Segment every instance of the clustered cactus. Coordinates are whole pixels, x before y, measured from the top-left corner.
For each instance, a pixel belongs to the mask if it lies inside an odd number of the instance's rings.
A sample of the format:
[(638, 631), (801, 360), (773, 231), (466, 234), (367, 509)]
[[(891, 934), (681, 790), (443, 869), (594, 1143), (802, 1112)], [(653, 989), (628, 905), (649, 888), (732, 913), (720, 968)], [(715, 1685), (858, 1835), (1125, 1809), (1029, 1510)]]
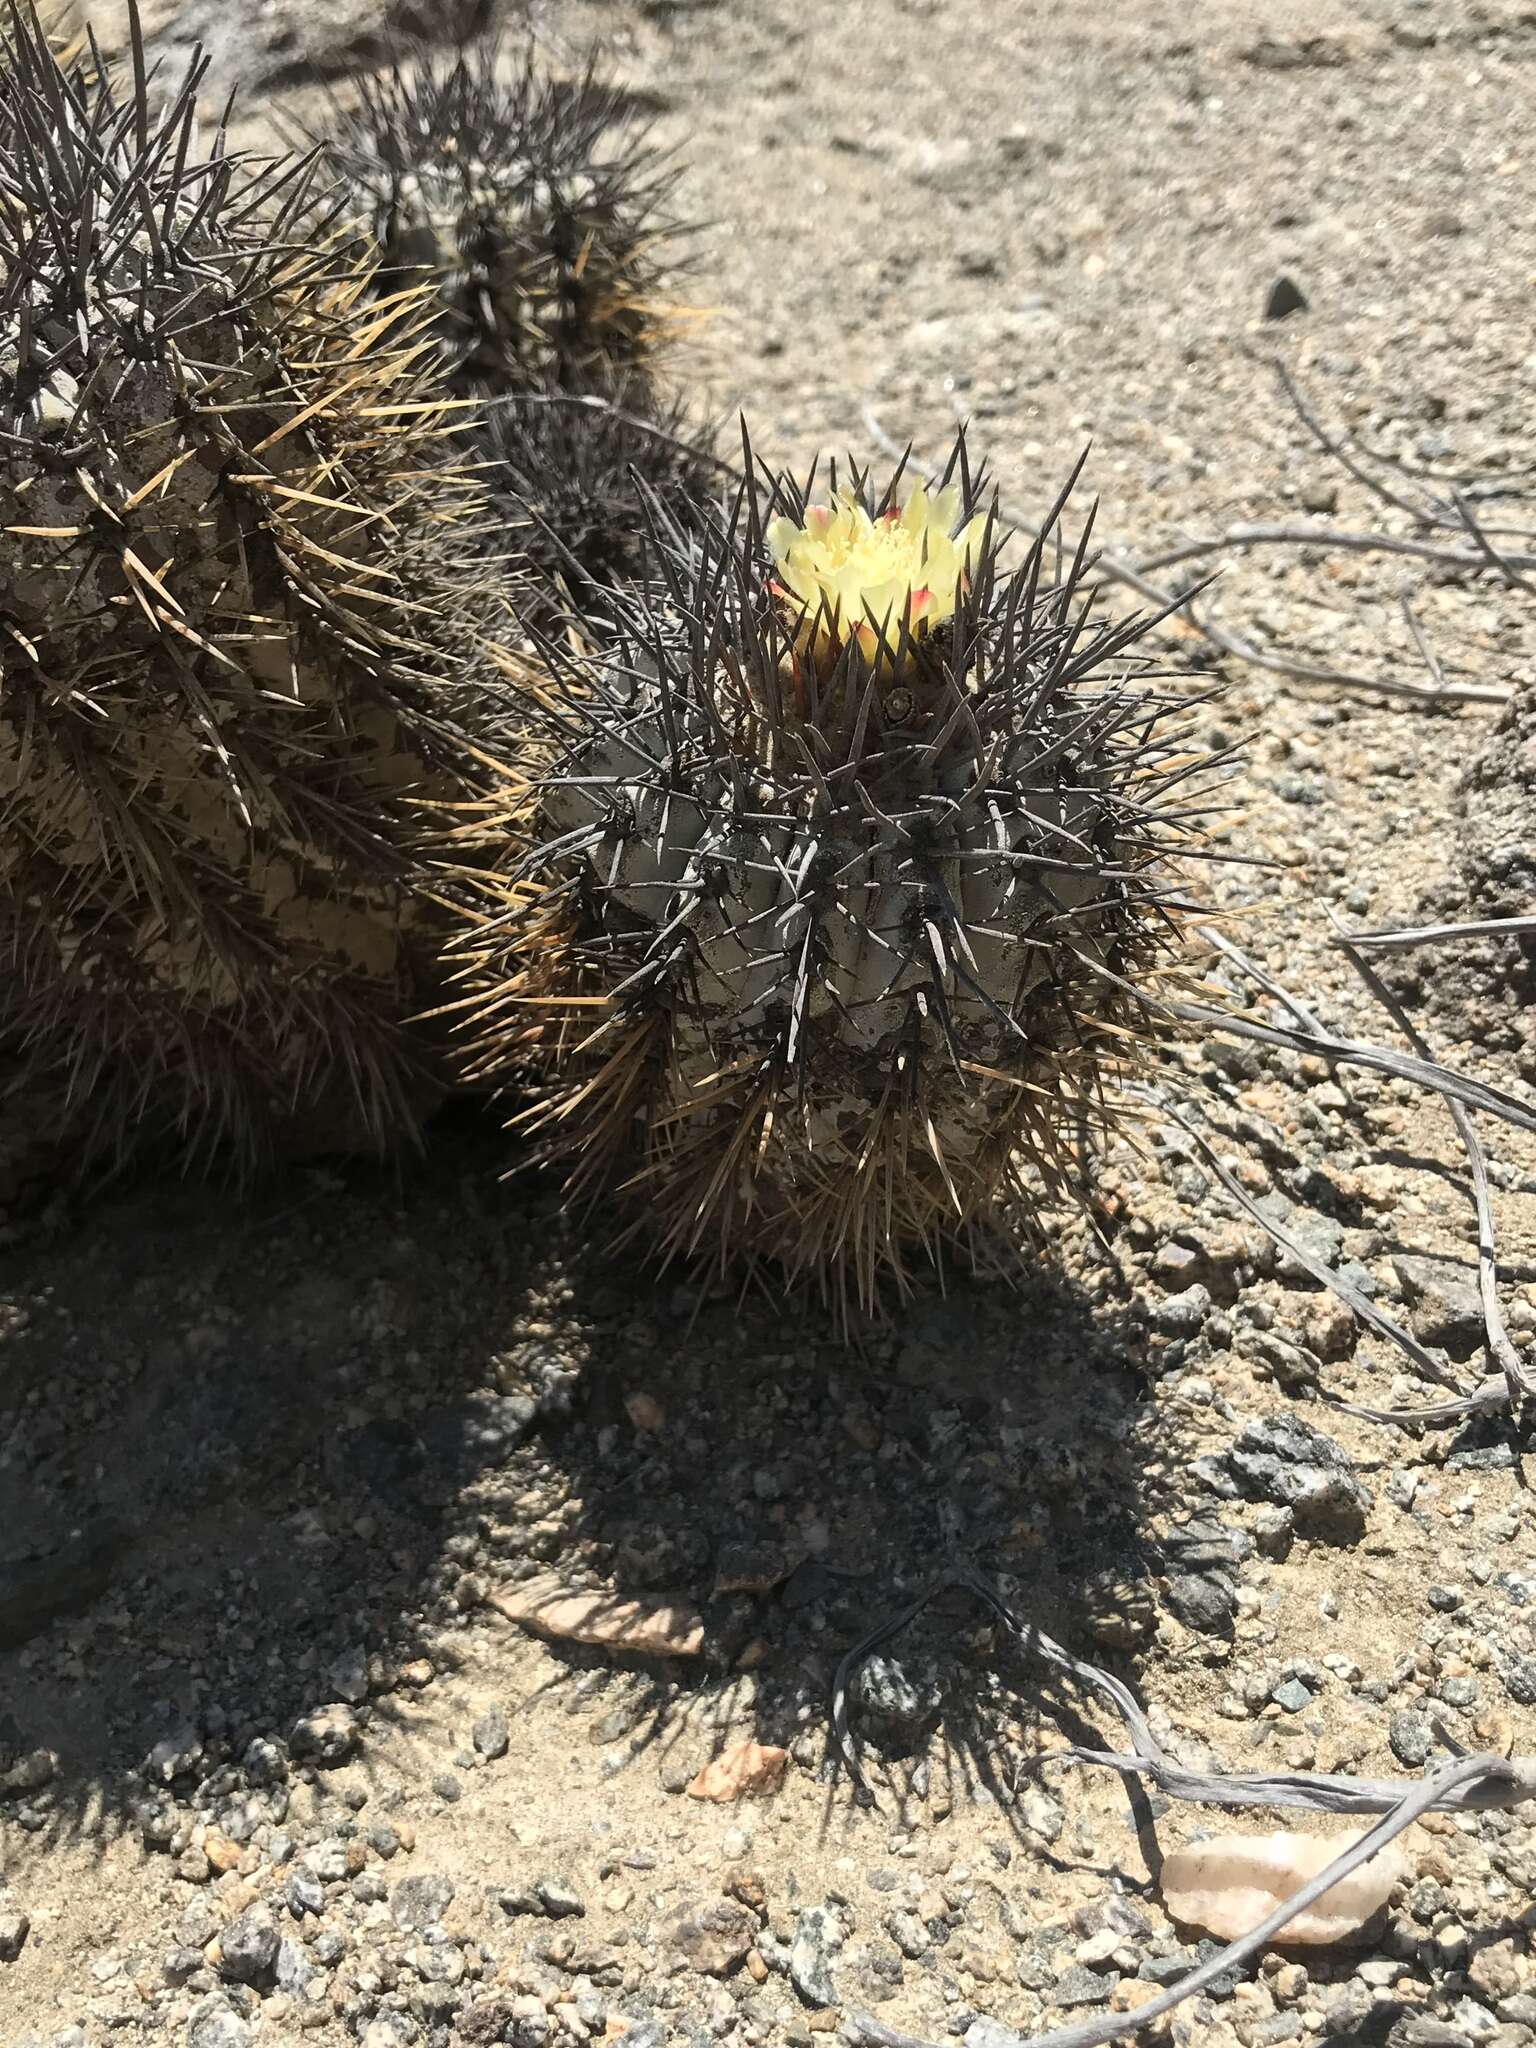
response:
[(196, 143), (196, 70), (165, 107), (152, 107), (137, 41), (134, 82), (120, 98), (106, 81), (60, 68), (35, 17), (15, 25), (0, 81), (0, 459), (6, 502), (0, 584), (0, 1072), (11, 1091), (58, 1093), (82, 1154), (116, 1153), (154, 1132), (249, 1161), (289, 1130), (361, 1129), (381, 1145), (412, 1125), (425, 1061), (405, 1022), (421, 1004), (409, 952), (419, 803), (459, 788), (459, 723), (481, 684), (480, 595), (455, 565), (487, 508), (476, 483), (450, 459), (424, 380), (423, 311), (406, 296), (376, 304), (355, 253), (316, 221), (303, 166), (256, 166)]
[(606, 585), (637, 570), (648, 496), (679, 518), (712, 488), (717, 463), (678, 403), (658, 392), (656, 346), (676, 320), (662, 296), (676, 270), (681, 229), (666, 214), (677, 170), (590, 62), (574, 79), (555, 76), (493, 37), (452, 55), (424, 46), (362, 86), (360, 100), (315, 141), (336, 173), (353, 215), (381, 252), (375, 288), (423, 287), (433, 294), (440, 375), (446, 392), (476, 401), (463, 420), (464, 441), (484, 465), (498, 514), (493, 541), (513, 566), (513, 589), (524, 626), (537, 630), (599, 601)]
[[(257, 166), (195, 143), (196, 69), (164, 108), (153, 104), (136, 29), (127, 91), (56, 62), (35, 16), (18, 28), (0, 83), (0, 456), (9, 490), (0, 615), (0, 1098), (67, 1101), (83, 1157), (165, 1132), (187, 1153), (254, 1160), (292, 1129), (329, 1134), (334, 1110), (382, 1143), (410, 1128), (434, 1066), (417, 1012), (443, 1003), (440, 913), (454, 897), (466, 923), (451, 950), (461, 1079), (525, 1091), (517, 1121), (582, 1189), (623, 1188), (666, 1250), (770, 1262), (868, 1306), (912, 1245), (934, 1250), (1020, 1192), (1064, 1183), (1179, 954), (1179, 856), (1201, 836), (1200, 757), (1138, 645), (1146, 620), (1098, 620), (1054, 524), (1014, 568), (962, 439), (932, 487), (831, 471), (825, 498), (746, 462), (731, 491), (653, 382), (657, 224), (671, 175), (589, 72), (571, 86), (501, 73), (497, 48), (393, 71), (370, 88), (330, 155), (374, 207), (378, 261), (326, 218), (306, 163)], [(540, 667), (520, 670), (488, 637), (509, 606)]]
[(342, 116), (323, 141), (344, 184), (367, 202), (383, 260), (383, 284), (431, 282), (438, 295), (437, 331), (449, 379), (462, 391), (495, 393), (533, 389), (609, 393), (643, 369), (665, 320), (658, 297), (677, 230), (664, 215), (676, 170), (625, 115), (621, 97), (590, 68), (574, 81), (545, 76), (529, 56), (515, 66), (494, 40), (448, 57), (429, 48), (364, 84), (359, 105)]
[(855, 474), (820, 502), (782, 477), (767, 484), (767, 519), (752, 488), (691, 530), (652, 519), (649, 573), (615, 599), (613, 628), (585, 658), (547, 647), (543, 771), (508, 792), (508, 840), (523, 851), (465, 943), (478, 1073), (495, 1080), (536, 1070), (536, 1102), (520, 1118), (580, 1188), (623, 1185), (667, 1250), (772, 1260), (867, 1305), (911, 1245), (933, 1248), (983, 1217), (1014, 1189), (1067, 1180), (1075, 1127), (1102, 1119), (1106, 1083), (1145, 1026), (1145, 993), (1177, 951), (1181, 902), (1174, 858), (1201, 834), (1200, 768), (1175, 704), (1149, 689), (1141, 619), (1095, 622), (1084, 599), (1082, 551), (1058, 572), (1042, 539), (1012, 571), (961, 440), (933, 491)]

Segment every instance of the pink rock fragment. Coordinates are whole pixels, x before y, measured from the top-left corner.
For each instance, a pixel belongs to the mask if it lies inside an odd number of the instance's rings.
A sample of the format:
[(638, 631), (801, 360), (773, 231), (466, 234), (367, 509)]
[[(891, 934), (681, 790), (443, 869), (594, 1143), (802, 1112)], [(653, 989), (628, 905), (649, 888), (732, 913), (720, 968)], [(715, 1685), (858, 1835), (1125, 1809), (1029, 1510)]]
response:
[[(1223, 1836), (1192, 1843), (1172, 1853), (1164, 1862), (1161, 1884), (1164, 1905), (1173, 1919), (1227, 1941), (1248, 1933), (1359, 1838), (1360, 1831), (1327, 1836), (1281, 1833), (1259, 1836)], [(1394, 1843), (1332, 1887), (1274, 1937), (1275, 1946), (1321, 1946), (1354, 1942), (1410, 1871), (1407, 1859)]]
[(747, 1739), (733, 1744), (701, 1769), (686, 1788), (689, 1797), (726, 1804), (744, 1796), (765, 1796), (778, 1790), (783, 1780), (787, 1763), (787, 1750)]
[(654, 1656), (684, 1657), (700, 1655), (704, 1646), (703, 1620), (696, 1610), (685, 1603), (648, 1605), (600, 1593), (570, 1590), (550, 1574), (499, 1590), (486, 1601), (507, 1618), (542, 1635)]

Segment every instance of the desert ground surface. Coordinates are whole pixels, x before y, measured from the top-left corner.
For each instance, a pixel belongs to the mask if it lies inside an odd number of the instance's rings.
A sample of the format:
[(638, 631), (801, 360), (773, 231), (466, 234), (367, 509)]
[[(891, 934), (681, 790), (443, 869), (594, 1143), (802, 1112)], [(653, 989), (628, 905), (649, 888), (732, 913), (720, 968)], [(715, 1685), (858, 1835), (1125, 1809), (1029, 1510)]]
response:
[[(1211, 1948), (1163, 1909), (1160, 1860), (1201, 1830), (1341, 1824), (1129, 1799), (1117, 1775), (1051, 1764), (1052, 1748), (1121, 1732), (953, 1593), (889, 1647), (853, 1699), (875, 1801), (859, 1800), (829, 1738), (829, 1689), (843, 1652), (952, 1564), (981, 1571), (1038, 1627), (1130, 1684), (1173, 1753), (1194, 1767), (1413, 1777), (1448, 1749), (1536, 1751), (1536, 1529), (1519, 1426), (1498, 1409), (1448, 1428), (1381, 1425), (1332, 1404), (1417, 1408), (1486, 1373), (1468, 1163), (1444, 1103), (1396, 1078), (1214, 1036), (1167, 1050), (1148, 1119), (1097, 1166), (1091, 1215), (1056, 1215), (1009, 1275), (923, 1277), (891, 1323), (844, 1336), (822, 1308), (610, 1250), (611, 1218), (572, 1214), (473, 1105), (444, 1115), (419, 1166), (313, 1161), (241, 1195), (144, 1179), (8, 1220), (0, 1244), (0, 2043), (6, 2048), (603, 2042), (805, 2044), (867, 2013), (922, 2040), (989, 2044), (1131, 2009)], [(1433, 477), (1503, 476), (1515, 500), (1536, 444), (1535, 15), (1509, 0), (1233, 0), (1064, 7), (1045, 0), (603, 1), (534, 15), (553, 65), (574, 65), (590, 38), (681, 160), (694, 321), (669, 370), (701, 418), (749, 421), (760, 453), (800, 469), (820, 452), (884, 461), (876, 433), (940, 454), (963, 418), (1012, 511), (1040, 515), (1085, 446), (1102, 542), (1142, 558), (1246, 521), (1415, 532), (1320, 446), (1275, 380), (1278, 358), (1326, 425)], [(1335, 931), (1529, 910), (1536, 740), (1492, 702), (1401, 700), (1265, 672), (1174, 624), (1163, 645), (1212, 745), (1242, 742), (1218, 845), (1258, 860), (1196, 877), (1235, 942), (1339, 1035), (1402, 1044), (1333, 939)], [(1307, 2041), (1527, 2048), (1536, 2038), (1536, 1827), (1530, 1809), (1426, 1821), (1405, 1840), (1410, 1871), (1358, 1946), (1277, 1949), (1181, 2007), (1164, 2032), (1201, 2048)], [(1207, 615), (1331, 668), (1426, 685), (1404, 600), (1448, 683), (1490, 696), (1532, 685), (1531, 591), (1488, 567), (1296, 544), (1223, 552)], [(269, 147), (277, 119), (315, 121), (412, 28), (449, 35), (449, 8), (378, 0), (144, 0), (151, 45), (168, 66), (204, 42), (244, 143)], [(1438, 1057), (1530, 1100), (1529, 968), (1505, 941), (1398, 956), (1388, 978)], [(1484, 1117), (1505, 1318), (1520, 1356), (1536, 1357), (1536, 1140)], [(661, 1649), (539, 1637), (502, 1612), (529, 1585), (665, 1613)], [(788, 1751), (778, 1788), (728, 1804), (692, 1795), (698, 1772), (748, 1739)], [(1432, 1354), (1419, 1375), (1314, 1277), (1339, 1271)], [(1173, 1111), (1204, 1129), (1243, 1190), (1308, 1256), (1282, 1249), (1212, 1173)]]

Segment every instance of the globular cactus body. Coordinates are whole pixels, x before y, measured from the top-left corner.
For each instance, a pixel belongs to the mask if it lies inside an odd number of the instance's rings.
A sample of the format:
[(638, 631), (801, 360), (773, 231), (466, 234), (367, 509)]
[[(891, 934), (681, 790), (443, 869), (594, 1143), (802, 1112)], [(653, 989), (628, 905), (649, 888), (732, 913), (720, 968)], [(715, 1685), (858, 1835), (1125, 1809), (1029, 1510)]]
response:
[(416, 802), (458, 789), (457, 710), (479, 686), (478, 596), (452, 564), (486, 501), (450, 460), (424, 382), (420, 308), (374, 303), (353, 253), (333, 240), (311, 245), (295, 224), (313, 218), (302, 169), (253, 167), (195, 145), (195, 74), (163, 110), (150, 108), (138, 43), (135, 82), (118, 101), (109, 85), (58, 68), (35, 21), (21, 24), (0, 81), (0, 467), (5, 493), (0, 609), (0, 1066), (13, 1089), (58, 1089), (82, 1150), (116, 1152), (152, 1132), (251, 1160), (283, 1130), (363, 1132), (381, 1144), (410, 1127), (424, 1067), (403, 1026), (418, 1001), (409, 955)]
[(450, 380), (462, 391), (606, 391), (641, 370), (658, 330), (662, 248), (674, 232), (661, 217), (674, 177), (665, 160), (624, 116), (622, 99), (590, 69), (573, 82), (543, 77), (529, 58), (516, 65), (493, 40), (449, 58), (425, 48), (412, 63), (364, 82), (359, 105), (340, 117), (325, 143), (347, 188), (367, 200), (387, 279), (435, 286), (439, 339)]
[(750, 493), (693, 535), (653, 522), (653, 564), (594, 661), (571, 665), (551, 646), (547, 772), (521, 799), (512, 837), (526, 844), (505, 907), (469, 935), (471, 1009), (484, 1072), (545, 1064), (546, 1094), (527, 1119), (582, 1183), (624, 1182), (668, 1247), (775, 1261), (868, 1303), (914, 1241), (931, 1247), (985, 1215), (1009, 1189), (1063, 1180), (1078, 1125), (1102, 1121), (1105, 1097), (1178, 945), (1179, 887), (1169, 861), (1201, 836), (1192, 757), (1173, 703), (1153, 691), (1134, 644), (1147, 622), (1093, 623), (1083, 599), (1081, 554), (1053, 575), (1043, 542), (1009, 575), (960, 447), (938, 495), (873, 495), (865, 478), (821, 507), (782, 482), (766, 528)]

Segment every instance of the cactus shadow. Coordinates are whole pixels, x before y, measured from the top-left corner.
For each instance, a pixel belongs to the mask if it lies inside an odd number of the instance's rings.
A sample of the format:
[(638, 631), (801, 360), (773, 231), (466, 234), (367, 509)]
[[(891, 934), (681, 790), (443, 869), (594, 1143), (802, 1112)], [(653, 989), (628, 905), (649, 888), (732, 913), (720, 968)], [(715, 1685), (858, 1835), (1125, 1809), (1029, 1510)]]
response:
[[(176, 1756), (159, 1774), (184, 1809), (243, 1784), (239, 1762), (255, 1738), (283, 1738), (317, 1706), (353, 1697), (363, 1721), (410, 1712), (402, 1670), (473, 1628), (515, 1631), (474, 1611), (486, 1591), (550, 1572), (596, 1593), (598, 1608), (675, 1601), (698, 1610), (705, 1654), (663, 1665), (591, 1645), (553, 1642), (554, 1683), (620, 1730), (623, 1770), (654, 1773), (659, 1799), (749, 1730), (822, 1773), (829, 1828), (853, 1801), (824, 1735), (832, 1677), (843, 1651), (954, 1558), (998, 1577), (1030, 1622), (1125, 1676), (1156, 1626), (1161, 1575), (1175, 1568), (1151, 1537), (1139, 1343), (1116, 1307), (1039, 1268), (1009, 1286), (952, 1275), (924, 1280), (893, 1322), (850, 1341), (816, 1303), (735, 1291), (604, 1249), (601, 1219), (573, 1218), (539, 1176), (498, 1182), (505, 1143), (476, 1116), (449, 1116), (424, 1163), (404, 1175), (354, 1163), (295, 1169), (246, 1197), (159, 1180), (138, 1184), (0, 1251), (0, 1775), (40, 1748), (57, 1759), (46, 1781), (0, 1794), (0, 1869), (27, 1832), (49, 1839), (138, 1824), (156, 1796), (141, 1767), (157, 1743)], [(1045, 1721), (1078, 1740), (1074, 1711), (952, 1603), (922, 1617), (855, 1692), (855, 1721), (871, 1778), (903, 1827), (962, 1799), (986, 1802), (1041, 1847), (1034, 1761)]]

